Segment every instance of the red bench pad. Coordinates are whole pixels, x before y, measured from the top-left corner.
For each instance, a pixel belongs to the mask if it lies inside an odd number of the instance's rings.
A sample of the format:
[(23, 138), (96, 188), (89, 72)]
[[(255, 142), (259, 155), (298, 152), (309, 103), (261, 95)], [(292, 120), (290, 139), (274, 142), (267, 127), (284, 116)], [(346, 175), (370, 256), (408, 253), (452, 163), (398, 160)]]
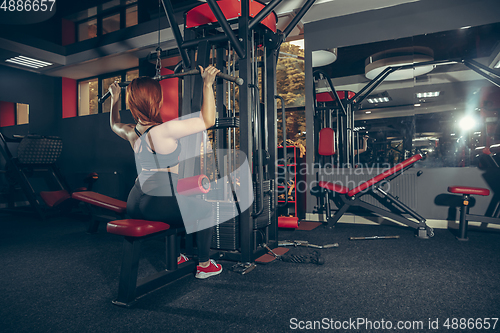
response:
[(420, 153), (413, 156), (398, 164), (382, 173), (363, 183), (357, 187), (353, 189), (348, 192), (348, 196), (353, 196), (362, 191), (381, 181), (395, 173), (405, 168), (419, 160), (423, 157)]
[(463, 194), (472, 194), (484, 196), (488, 196), (490, 193), (489, 189), (471, 187), (461, 186), (450, 186), (449, 188), (448, 186), (448, 191), (452, 193)]
[(39, 193), (39, 194), (44, 201), (49, 207), (53, 207), (57, 206), (66, 200), (70, 198), (70, 197), (69, 193), (65, 190), (60, 190), (58, 191), (44, 191)]
[(318, 149), (318, 153), (323, 156), (331, 156), (335, 154), (335, 133), (333, 129), (329, 128), (324, 128), (319, 131)]
[(136, 219), (122, 219), (124, 220), (119, 220), (108, 222), (107, 227), (107, 232), (119, 235), (133, 237), (141, 237), (163, 231), (170, 229), (170, 225), (166, 223), (162, 222), (142, 220)]
[(125, 213), (126, 209), (126, 202), (116, 199), (91, 191), (85, 191), (83, 192), (76, 192), (72, 193), (72, 198), (80, 201), (88, 203), (92, 205), (107, 209), (115, 212), (121, 214)]
[(349, 192), (349, 188), (347, 187), (330, 182), (326, 181), (320, 181), (318, 185), (323, 188), (333, 191), (337, 193), (344, 194)]

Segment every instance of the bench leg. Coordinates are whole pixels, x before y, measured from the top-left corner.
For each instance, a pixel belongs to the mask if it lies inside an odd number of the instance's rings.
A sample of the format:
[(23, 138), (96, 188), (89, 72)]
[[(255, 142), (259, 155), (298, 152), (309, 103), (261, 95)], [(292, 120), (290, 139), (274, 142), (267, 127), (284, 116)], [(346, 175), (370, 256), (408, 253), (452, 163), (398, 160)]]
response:
[(463, 200), (460, 211), (459, 237), (458, 235), (456, 240), (463, 241), (468, 241), (467, 233), (468, 227), (468, 222), (466, 216), (468, 212), (469, 196), (470, 195), (464, 194), (463, 196)]
[(125, 237), (124, 240), (122, 262), (120, 273), (120, 277), (118, 295), (117, 299), (112, 303), (116, 305), (128, 307), (132, 306), (136, 297), (136, 289), (140, 254), (141, 240), (135, 240), (132, 238)]
[(175, 233), (166, 236), (166, 269), (169, 270), (173, 270), (177, 269), (177, 236)]

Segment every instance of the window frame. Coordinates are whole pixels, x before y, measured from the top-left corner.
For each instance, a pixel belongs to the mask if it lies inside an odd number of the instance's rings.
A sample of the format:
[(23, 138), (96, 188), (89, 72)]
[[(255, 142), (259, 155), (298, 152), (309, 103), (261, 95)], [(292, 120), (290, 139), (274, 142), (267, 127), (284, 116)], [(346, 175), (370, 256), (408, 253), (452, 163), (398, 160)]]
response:
[[(124, 82), (126, 80), (126, 76), (128, 72), (136, 70), (140, 70), (138, 66), (123, 70), (117, 71), (99, 75), (85, 78), (77, 80), (76, 84), (77, 88), (77, 99), (79, 100), (80, 97), (79, 88), (80, 83), (86, 81), (96, 79), (98, 80), (98, 96), (104, 95), (101, 93), (103, 88), (103, 80), (112, 77), (117, 76), (121, 76), (121, 82)], [(121, 93), (120, 96), (121, 106), (122, 106), (121, 110), (128, 110), (122, 108), (126, 106), (125, 93)], [(98, 102), (98, 110), (97, 114), (105, 113), (102, 109), (102, 104)], [(77, 102), (77, 117), (84, 116), (80, 114), (80, 106)]]
[[(127, 9), (136, 6), (137, 8), (137, 14), (138, 16), (137, 21), (139, 24), (139, 15), (138, 8), (139, 10), (138, 2), (135, 2), (128, 5), (117, 8), (113, 8), (104, 11), (100, 13), (86, 18), (81, 20), (75, 21), (75, 42), (81, 42), (95, 38), (100, 37), (104, 35), (103, 33), (102, 26), (103, 19), (114, 15), (119, 14), (120, 26), (119, 30), (127, 28), (126, 25), (126, 13)], [(90, 38), (82, 40), (79, 39), (79, 28), (80, 24), (90, 21), (96, 19), (97, 19), (97, 30), (96, 37)]]

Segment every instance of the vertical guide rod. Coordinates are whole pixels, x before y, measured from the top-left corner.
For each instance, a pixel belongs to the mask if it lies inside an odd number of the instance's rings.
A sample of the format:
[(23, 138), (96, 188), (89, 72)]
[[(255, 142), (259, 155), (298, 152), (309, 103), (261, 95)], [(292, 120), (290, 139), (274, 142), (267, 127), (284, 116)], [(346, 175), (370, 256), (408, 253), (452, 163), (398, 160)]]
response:
[(181, 47), (183, 43), (183, 39), (176, 21), (175, 16), (172, 5), (170, 0), (166, 0), (168, 4), (165, 4), (164, 0), (161, 0), (167, 18), (170, 26), (175, 37), (177, 46), (181, 56), (183, 63), (184, 69), (191, 68), (191, 63), (189, 57), (186, 50)]

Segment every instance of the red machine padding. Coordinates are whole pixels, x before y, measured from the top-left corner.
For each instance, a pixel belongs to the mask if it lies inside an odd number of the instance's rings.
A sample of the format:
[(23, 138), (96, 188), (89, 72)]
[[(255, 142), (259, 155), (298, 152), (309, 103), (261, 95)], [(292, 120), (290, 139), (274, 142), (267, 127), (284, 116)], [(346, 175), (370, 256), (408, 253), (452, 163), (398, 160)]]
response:
[(278, 219), (278, 227), (281, 228), (295, 228), (295, 229), (299, 227), (298, 218), (299, 217), (289, 216), (279, 216)]
[(114, 234), (125, 236), (134, 237), (141, 237), (159, 232), (170, 229), (170, 225), (166, 223), (162, 222), (152, 221), (133, 219), (122, 219), (124, 220), (119, 220), (108, 222), (107, 227), (107, 232)]
[(490, 193), (489, 189), (471, 187), (461, 186), (452, 186), (448, 187), (448, 192), (452, 193), (463, 194), (471, 194), (484, 196), (488, 196)]
[[(331, 102), (336, 100), (332, 91), (328, 91), (326, 92), (318, 93), (316, 94), (316, 98), (317, 102)], [(355, 93), (350, 91), (337, 91), (338, 96), (341, 100), (345, 99), (346, 94), (347, 92), (347, 96), (349, 99), (355, 96)]]
[(57, 191), (47, 191), (41, 192), (39, 193), (41, 197), (44, 201), (49, 207), (54, 207), (60, 204), (66, 200), (70, 198), (70, 197), (69, 193), (65, 190), (61, 190)]
[(379, 182), (393, 174), (405, 168), (419, 160), (423, 157), (421, 154), (417, 154), (396, 165), (390, 169), (382, 173), (363, 183), (357, 187), (353, 189), (348, 192), (348, 196), (353, 196), (362, 191)]
[[(186, 17), (186, 27), (189, 28), (197, 27), (218, 21), (207, 3), (205, 3), (194, 8), (187, 12)], [(217, 3), (227, 20), (233, 19), (241, 16), (241, 4), (239, 0), (219, 0)], [(260, 22), (265, 26), (276, 33), (277, 15), (273, 12)], [(257, 1), (250, 1), (249, 6), (250, 17), (255, 17), (265, 6), (265, 5)]]
[(126, 202), (116, 199), (91, 191), (87, 191), (83, 192), (74, 192), (71, 197), (74, 199), (91, 204), (92, 205), (110, 210), (115, 212), (121, 214), (125, 213), (126, 209)]
[(191, 195), (207, 193), (210, 191), (210, 181), (206, 175), (199, 175), (180, 179), (178, 181), (177, 188), (177, 192), (182, 195)]
[(334, 146), (335, 138), (335, 133), (333, 129), (329, 128), (324, 128), (319, 131), (318, 153), (323, 156), (331, 156), (335, 154), (335, 144)]
[(349, 192), (349, 188), (347, 187), (330, 182), (326, 181), (320, 181), (319, 184), (320, 187), (333, 191), (337, 193), (344, 194)]

